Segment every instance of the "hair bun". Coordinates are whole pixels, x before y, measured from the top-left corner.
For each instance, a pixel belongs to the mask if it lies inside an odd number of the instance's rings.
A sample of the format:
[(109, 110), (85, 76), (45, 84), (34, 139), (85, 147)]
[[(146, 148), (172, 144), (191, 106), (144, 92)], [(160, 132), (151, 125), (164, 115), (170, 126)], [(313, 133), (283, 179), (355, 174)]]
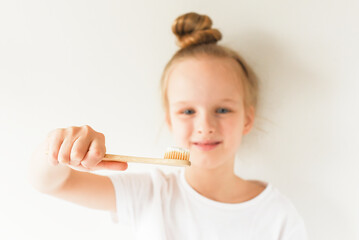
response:
[(177, 39), (177, 43), (181, 48), (185, 48), (190, 46), (202, 44), (215, 43), (221, 39), (222, 37), (221, 33), (216, 29), (211, 28), (212, 24), (212, 20), (208, 16), (199, 14), (192, 12), (179, 16), (174, 22), (172, 26), (172, 32), (176, 35)]

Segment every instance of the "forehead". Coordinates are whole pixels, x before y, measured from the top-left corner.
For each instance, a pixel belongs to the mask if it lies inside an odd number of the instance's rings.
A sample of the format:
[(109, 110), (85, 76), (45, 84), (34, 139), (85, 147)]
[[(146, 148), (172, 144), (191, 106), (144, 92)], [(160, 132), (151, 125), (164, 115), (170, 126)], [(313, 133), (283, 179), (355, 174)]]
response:
[(203, 57), (184, 59), (174, 64), (169, 75), (167, 93), (169, 102), (188, 101), (215, 101), (221, 99), (231, 99), (235, 101), (242, 99), (242, 86), (239, 72), (240, 70), (238, 64), (234, 59), (228, 58)]

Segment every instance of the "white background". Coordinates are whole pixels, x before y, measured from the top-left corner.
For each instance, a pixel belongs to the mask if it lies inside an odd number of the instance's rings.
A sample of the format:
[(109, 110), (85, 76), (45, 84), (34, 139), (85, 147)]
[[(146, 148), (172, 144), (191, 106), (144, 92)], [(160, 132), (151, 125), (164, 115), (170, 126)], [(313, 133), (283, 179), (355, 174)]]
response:
[[(26, 175), (28, 161), (33, 150), (52, 129), (87, 124), (105, 134), (108, 153), (141, 156), (162, 156), (167, 146), (172, 146), (172, 140), (164, 124), (159, 92), (159, 80), (165, 64), (177, 49), (171, 29), (172, 21), (182, 13), (193, 11), (209, 15), (223, 35), (221, 43), (237, 50), (257, 72), (261, 82), (261, 94), (256, 127), (247, 137), (238, 158), (236, 172), (242, 177), (269, 181), (291, 199), (306, 222), (310, 239), (359, 239), (358, 154), (356, 150), (358, 146), (359, 34), (359, 4), (356, 0), (261, 1), (215, 0), (157, 1), (98, 1), (78, 0), (49, 1), (1, 0), (0, 5), (0, 164), (0, 239), (73, 239), (78, 236), (84, 239), (131, 239), (131, 228), (113, 224), (109, 213), (88, 209), (38, 193), (29, 185)], [(147, 170), (153, 166), (130, 165), (129, 171)]]

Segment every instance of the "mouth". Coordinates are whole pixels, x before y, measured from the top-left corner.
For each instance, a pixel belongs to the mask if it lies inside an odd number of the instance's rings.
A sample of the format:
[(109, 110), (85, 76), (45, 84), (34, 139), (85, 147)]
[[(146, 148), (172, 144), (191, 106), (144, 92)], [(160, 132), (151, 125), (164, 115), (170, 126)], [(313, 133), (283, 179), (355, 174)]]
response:
[(200, 150), (204, 151), (208, 151), (212, 150), (218, 146), (218, 145), (222, 143), (219, 141), (206, 141), (202, 142), (193, 142), (192, 144), (197, 148)]

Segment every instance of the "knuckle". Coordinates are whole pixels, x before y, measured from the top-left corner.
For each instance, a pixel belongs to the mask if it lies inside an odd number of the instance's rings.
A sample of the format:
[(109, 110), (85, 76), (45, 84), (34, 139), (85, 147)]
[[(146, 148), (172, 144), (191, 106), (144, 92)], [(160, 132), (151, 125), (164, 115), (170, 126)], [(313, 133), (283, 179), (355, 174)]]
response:
[(92, 129), (89, 125), (85, 124), (87, 125), (84, 125), (85, 128)]
[(102, 133), (98, 132), (96, 137), (100, 140), (100, 148), (104, 149), (104, 152), (106, 152), (105, 141), (105, 135)]
[(100, 139), (104, 141), (105, 141), (105, 135), (103, 133), (99, 132), (97, 134)]
[(83, 127), (82, 125), (82, 129), (87, 132), (90, 132), (94, 130), (88, 125), (84, 125)]
[(76, 151), (72, 151), (71, 154), (71, 161), (81, 161), (82, 159), (82, 155), (79, 151), (75, 150)]
[(53, 132), (58, 135), (62, 134), (66, 131), (65, 130), (64, 128), (58, 128), (53, 131)]
[(59, 154), (58, 159), (58, 161), (65, 164), (69, 162), (69, 160), (68, 156), (67, 156), (64, 154)]
[(103, 158), (104, 154), (102, 150), (98, 149), (94, 149), (96, 150), (93, 150), (92, 155), (94, 158), (99, 159)]
[(87, 127), (84, 127), (84, 125), (81, 129), (81, 135), (86, 136), (84, 137), (89, 137), (91, 134), (91, 129)]
[(75, 130), (77, 130), (76, 127), (70, 127), (66, 129), (67, 134), (70, 136), (74, 136), (75, 135), (77, 131)]

